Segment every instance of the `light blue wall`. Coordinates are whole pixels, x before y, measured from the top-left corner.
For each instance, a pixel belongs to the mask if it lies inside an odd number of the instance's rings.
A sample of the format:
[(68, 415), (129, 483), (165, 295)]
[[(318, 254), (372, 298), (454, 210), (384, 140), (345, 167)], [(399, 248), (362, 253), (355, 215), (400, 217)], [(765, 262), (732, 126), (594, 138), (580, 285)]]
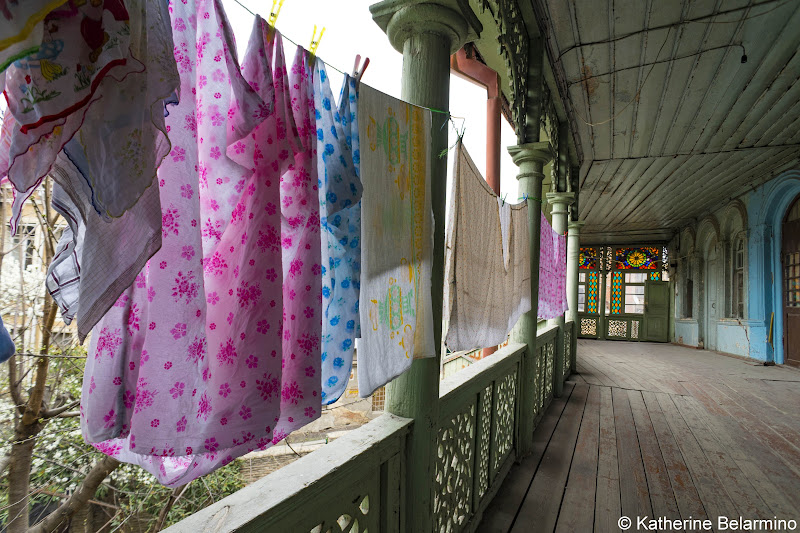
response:
[[(746, 211), (747, 250), (745, 280), (747, 298), (745, 306), (745, 319), (721, 318), (708, 326), (716, 329), (716, 351), (740, 355), (762, 361), (773, 361), (779, 364), (783, 363), (783, 321), (781, 303), (782, 272), (780, 266), (781, 224), (790, 204), (800, 193), (800, 170), (791, 170), (783, 173), (738, 199), (740, 208)], [(733, 202), (681, 232), (681, 240), (691, 240), (690, 250), (682, 250), (677, 254), (681, 263), (675, 280), (678, 287), (675, 304), (673, 341), (684, 345), (701, 347), (706, 344), (705, 299), (703, 280), (704, 270), (703, 263), (706, 243), (712, 242), (732, 244), (736, 232), (729, 227)], [(694, 313), (692, 319), (680, 318), (683, 284), (680, 275), (689, 261), (693, 261), (694, 275)], [(723, 254), (725, 259), (718, 273), (721, 278), (714, 284), (720, 288), (717, 301), (729, 304), (730, 293), (731, 251), (728, 247)], [(773, 311), (774, 315), (772, 346), (767, 342)], [(722, 307), (723, 316), (729, 315), (729, 307)]]
[[(792, 170), (783, 173), (774, 179), (757, 188), (749, 195), (748, 224), (749, 280), (748, 292), (749, 300), (749, 322), (753, 324), (750, 329), (751, 333), (751, 357), (762, 360), (783, 363), (783, 319), (781, 305), (781, 288), (783, 283), (780, 262), (781, 227), (783, 219), (791, 203), (800, 193), (800, 170)], [(774, 317), (772, 347), (766, 341), (773, 311)]]
[(676, 319), (674, 328), (675, 332), (674, 342), (688, 346), (698, 346), (699, 342), (699, 330), (697, 321), (693, 319)]

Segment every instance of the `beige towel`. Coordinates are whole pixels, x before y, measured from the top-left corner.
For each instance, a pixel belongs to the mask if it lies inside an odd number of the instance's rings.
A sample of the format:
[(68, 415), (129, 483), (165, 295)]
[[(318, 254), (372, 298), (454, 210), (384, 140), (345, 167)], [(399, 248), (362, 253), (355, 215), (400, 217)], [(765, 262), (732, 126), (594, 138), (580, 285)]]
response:
[(360, 312), (362, 338), (357, 346), (359, 393), (363, 398), (407, 370), (414, 358), (435, 356), (431, 296), (431, 267), (433, 240), (433, 223), (430, 192), (430, 168), (431, 118), (430, 111), (398, 100), (361, 84), (359, 93), (358, 116), (360, 137), (361, 177), (363, 185), (362, 208), (362, 250)]
[(505, 341), (510, 330), (522, 314), (531, 309), (530, 292), (530, 257), (527, 203), (512, 205), (502, 202), (483, 179), (460, 141), (456, 149), (447, 240), (446, 261), (445, 316), (450, 321), (445, 343), (452, 352), (499, 345)]

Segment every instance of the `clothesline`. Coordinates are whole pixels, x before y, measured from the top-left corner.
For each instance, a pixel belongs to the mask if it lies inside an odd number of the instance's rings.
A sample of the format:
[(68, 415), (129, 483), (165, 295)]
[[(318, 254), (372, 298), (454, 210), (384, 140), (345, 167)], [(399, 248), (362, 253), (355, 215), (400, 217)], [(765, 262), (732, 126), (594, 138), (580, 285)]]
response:
[[(425, 108), (435, 113), (444, 114), (451, 118), (459, 119), (465, 121), (465, 118), (451, 115), (449, 111), (432, 108)], [(260, 16), (253, 11), (239, 0), (233, 0), (238, 4), (245, 10), (253, 16)], [(326, 62), (326, 66), (331, 68), (336, 71), (342, 75), (346, 75), (348, 74), (335, 66), (331, 64)], [(286, 35), (282, 33), (282, 37), (296, 46), (302, 46), (290, 38)], [(456, 128), (456, 132), (458, 135), (458, 131)], [(462, 129), (463, 132), (463, 126)]]

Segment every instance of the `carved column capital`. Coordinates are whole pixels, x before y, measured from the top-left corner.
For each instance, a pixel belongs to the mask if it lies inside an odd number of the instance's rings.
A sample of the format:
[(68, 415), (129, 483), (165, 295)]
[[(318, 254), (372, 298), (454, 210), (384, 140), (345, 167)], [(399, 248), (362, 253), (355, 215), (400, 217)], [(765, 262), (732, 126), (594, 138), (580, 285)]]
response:
[(427, 33), (432, 33), (446, 38), (449, 45), (448, 55), (453, 54), (467, 42), (476, 39), (478, 35), (472, 26), (481, 26), (477, 18), (468, 7), (463, 9), (460, 2), (453, 0), (426, 1), (422, 0), (387, 0), (369, 6), (373, 19), (387, 35), (392, 46), (402, 54), (406, 42), (411, 36)]
[[(546, 196), (548, 203), (553, 206), (552, 212), (553, 216), (566, 216), (569, 212), (569, 207), (575, 200), (575, 193), (569, 192), (549, 192)], [(566, 222), (565, 218), (564, 222)]]

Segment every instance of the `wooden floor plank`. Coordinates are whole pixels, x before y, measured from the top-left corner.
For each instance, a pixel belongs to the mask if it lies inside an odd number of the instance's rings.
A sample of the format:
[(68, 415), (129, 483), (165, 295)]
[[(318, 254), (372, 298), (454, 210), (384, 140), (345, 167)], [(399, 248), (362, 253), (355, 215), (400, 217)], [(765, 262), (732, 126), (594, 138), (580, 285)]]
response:
[(616, 447), (617, 442), (611, 389), (603, 386), (600, 390), (599, 444), (597, 482), (594, 518), (595, 518), (594, 529), (595, 533), (606, 533), (618, 531), (617, 521), (621, 515), (618, 457)]
[(707, 420), (710, 415), (700, 413), (695, 409), (691, 409), (688, 403), (697, 401), (684, 397), (672, 397), (673, 401), (703, 450), (716, 475), (722, 483), (741, 516), (765, 519), (772, 518), (770, 509), (758, 494), (747, 478), (727, 451), (712, 434)]
[(708, 516), (715, 524), (718, 516), (732, 517), (736, 515), (736, 509), (726, 492), (724, 487), (715, 475), (700, 446), (675, 405), (671, 396), (662, 393), (656, 394), (661, 409), (674, 436), (686, 464), (690, 472), (696, 488)]
[(642, 516), (649, 516), (653, 513), (648, 491), (647, 481), (640, 448), (629, 401), (626, 390), (615, 388), (612, 391), (617, 442), (617, 448), (620, 476), (620, 497), (622, 514), (629, 517)]
[(566, 489), (556, 527), (556, 533), (572, 533), (578, 531), (591, 531), (594, 523), (594, 513), (597, 478), (599, 430), (600, 420), (600, 387), (590, 387), (573, 457)]
[(672, 488), (669, 476), (652, 423), (640, 391), (628, 391), (628, 396), (644, 465), (653, 516), (662, 517), (679, 517), (679, 511)]
[[(745, 383), (741, 380), (726, 380), (722, 383), (712, 385), (741, 407), (760, 420), (768, 420), (770, 428), (781, 436), (800, 453), (800, 421), (795, 419), (787, 413), (768, 404), (761, 399), (761, 394), (755, 394), (747, 387), (741, 387)], [(799, 413), (800, 408), (795, 407)]]
[(702, 520), (707, 518), (707, 515), (694, 484), (690, 473), (672, 433), (662, 412), (658, 400), (653, 392), (643, 392), (642, 396), (648, 411), (662, 454), (679, 511), (681, 519), (697, 518)]
[[(721, 444), (733, 459), (761, 497), (769, 506), (774, 516), (788, 516), (796, 513), (800, 506), (800, 495), (795, 491), (800, 485), (800, 478), (794, 477), (782, 465), (777, 457), (758, 440), (749, 436), (741, 425), (731, 418), (709, 415), (704, 419), (711, 433)], [(688, 410), (694, 410), (700, 417), (705, 411), (696, 400), (684, 402), (684, 407)], [(798, 496), (793, 503), (791, 500), (792, 495)], [(784, 489), (778, 488), (784, 484)]]
[(713, 386), (706, 389), (707, 394), (725, 411), (727, 415), (736, 419), (743, 427), (761, 440), (768, 446), (777, 451), (780, 458), (784, 461), (786, 465), (800, 475), (800, 451), (770, 426), (770, 419), (763, 419), (752, 414), (719, 389)]
[(535, 476), (511, 531), (519, 533), (535, 530), (546, 531), (553, 531), (556, 524), (560, 506), (562, 500), (580, 425), (586, 402), (589, 386), (575, 385), (571, 399), (567, 404), (550, 441)]
[(561, 397), (552, 400), (535, 430), (532, 453), (525, 457), (516, 465), (512, 468), (502, 484), (498, 492), (499, 497), (495, 497), (483, 513), (478, 530), (482, 532), (493, 533), (505, 533), (509, 531), (523, 502), (549, 442), (574, 389), (574, 384), (567, 383), (564, 388), (564, 392)]
[(535, 452), (513, 468), (476, 530), (483, 532), (533, 531), (546, 533), (576, 531), (617, 532), (619, 516), (709, 519), (716, 525), (717, 516), (754, 518), (795, 517), (800, 509), (800, 452), (800, 398), (800, 373), (777, 365), (769, 367), (715, 353), (656, 343), (615, 342), (578, 339), (577, 371), (566, 384), (567, 396), (554, 400), (534, 434)]

